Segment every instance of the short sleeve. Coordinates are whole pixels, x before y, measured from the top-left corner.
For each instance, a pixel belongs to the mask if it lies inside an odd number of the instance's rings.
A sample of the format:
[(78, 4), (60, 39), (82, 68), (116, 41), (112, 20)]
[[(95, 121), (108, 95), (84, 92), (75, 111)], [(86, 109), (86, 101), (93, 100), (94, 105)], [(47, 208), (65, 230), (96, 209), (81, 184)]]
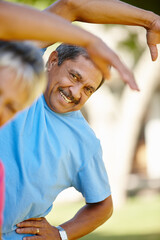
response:
[(102, 201), (106, 198), (111, 195), (111, 192), (108, 177), (103, 160), (102, 159), (102, 152), (101, 147), (100, 147), (97, 153), (93, 155), (93, 156), (86, 160), (84, 165), (79, 171), (76, 176), (74, 180), (74, 187), (80, 192), (81, 192), (87, 203), (94, 203)]

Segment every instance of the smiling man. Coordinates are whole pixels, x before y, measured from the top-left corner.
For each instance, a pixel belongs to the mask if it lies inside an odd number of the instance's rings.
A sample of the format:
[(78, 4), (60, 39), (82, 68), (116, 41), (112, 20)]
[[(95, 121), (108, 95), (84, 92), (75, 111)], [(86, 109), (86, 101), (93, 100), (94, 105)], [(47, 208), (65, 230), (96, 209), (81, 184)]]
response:
[[(103, 77), (101, 73), (90, 60), (85, 50), (79, 47), (61, 44), (56, 51), (51, 54), (47, 64), (48, 84), (46, 91), (32, 106), (19, 115), (10, 123), (3, 127), (0, 133), (0, 155), (6, 170), (6, 199), (4, 213), (3, 240), (30, 240), (43, 239), (47, 240), (60, 239), (77, 239), (87, 234), (95, 229), (106, 221), (111, 216), (113, 208), (110, 188), (107, 175), (102, 158), (101, 146), (99, 141), (79, 110), (80, 110), (88, 99), (99, 87), (103, 82)], [(86, 205), (78, 211), (74, 217), (67, 222), (61, 224), (62, 229), (50, 225), (44, 218), (52, 208), (52, 204), (59, 193), (65, 189), (71, 186), (81, 192), (85, 199)]]
[[(48, 80), (49, 80), (47, 88), (44, 95), (47, 103), (50, 108), (54, 111), (58, 113), (63, 113), (80, 110), (85, 103), (88, 99), (96, 90), (99, 86), (103, 80), (103, 77), (101, 73), (90, 60), (86, 52), (83, 48), (72, 46), (62, 45), (56, 49), (58, 50), (53, 52), (52, 53), (47, 64), (48, 76)], [(70, 58), (66, 61), (63, 61), (68, 58)]]

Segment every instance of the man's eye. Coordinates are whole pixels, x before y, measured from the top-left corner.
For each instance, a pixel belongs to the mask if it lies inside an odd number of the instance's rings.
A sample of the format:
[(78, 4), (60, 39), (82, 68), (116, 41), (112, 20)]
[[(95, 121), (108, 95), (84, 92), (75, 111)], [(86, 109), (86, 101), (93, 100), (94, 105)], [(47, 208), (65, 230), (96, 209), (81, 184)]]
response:
[(72, 73), (70, 73), (71, 76), (74, 81), (77, 81), (78, 79), (76, 75)]
[(88, 87), (86, 87), (85, 90), (86, 95), (88, 96), (92, 95), (93, 91), (94, 93), (93, 89), (92, 89)]

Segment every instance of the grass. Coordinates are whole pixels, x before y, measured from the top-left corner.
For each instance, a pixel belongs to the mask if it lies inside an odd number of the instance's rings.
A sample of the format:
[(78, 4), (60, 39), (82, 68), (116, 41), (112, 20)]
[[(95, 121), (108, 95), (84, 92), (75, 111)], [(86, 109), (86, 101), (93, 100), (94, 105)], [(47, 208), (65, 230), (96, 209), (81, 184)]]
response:
[[(87, 240), (102, 240), (106, 239), (111, 240), (160, 240), (160, 195), (154, 195), (156, 196), (144, 197), (139, 197), (129, 198), (124, 206), (120, 210), (115, 210), (113, 215), (110, 220), (104, 224), (92, 233), (80, 239)], [(48, 219), (52, 225), (57, 225), (71, 218), (78, 210), (85, 203), (81, 202), (63, 203), (56, 203), (52, 211), (48, 216)]]

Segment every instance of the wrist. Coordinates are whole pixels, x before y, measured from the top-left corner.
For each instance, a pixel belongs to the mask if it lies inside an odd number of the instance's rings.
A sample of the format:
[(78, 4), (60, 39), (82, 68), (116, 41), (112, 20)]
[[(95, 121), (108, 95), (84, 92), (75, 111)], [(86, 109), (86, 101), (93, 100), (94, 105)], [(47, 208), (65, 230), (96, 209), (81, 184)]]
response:
[(142, 21), (142, 25), (140, 25), (147, 29), (151, 29), (153, 24), (156, 20), (158, 15), (157, 15), (154, 13), (150, 11), (146, 11), (148, 12), (145, 11), (145, 14), (143, 16)]
[(60, 226), (55, 227), (58, 229), (60, 238), (62, 240), (68, 240), (68, 237), (66, 231)]

